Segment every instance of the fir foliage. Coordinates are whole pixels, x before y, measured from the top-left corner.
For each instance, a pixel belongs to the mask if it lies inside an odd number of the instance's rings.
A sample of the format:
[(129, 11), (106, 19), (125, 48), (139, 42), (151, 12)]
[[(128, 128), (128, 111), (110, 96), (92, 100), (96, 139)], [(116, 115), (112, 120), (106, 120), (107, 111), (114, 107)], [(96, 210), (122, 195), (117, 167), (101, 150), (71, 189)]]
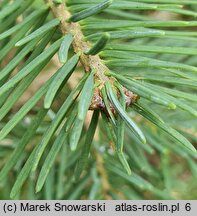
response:
[[(197, 0), (191, 0), (57, 0), (0, 0), (0, 149), (0, 199), (33, 199), (195, 199), (197, 175), (196, 155), (197, 103), (197, 37)], [(40, 75), (52, 70), (53, 61), (58, 61), (58, 69), (44, 81), (42, 85), (18, 108), (18, 102), (33, 84), (38, 82)], [(75, 86), (70, 85), (70, 80), (77, 80)], [(185, 174), (187, 181), (179, 176)], [(185, 187), (187, 194), (181, 189)]]

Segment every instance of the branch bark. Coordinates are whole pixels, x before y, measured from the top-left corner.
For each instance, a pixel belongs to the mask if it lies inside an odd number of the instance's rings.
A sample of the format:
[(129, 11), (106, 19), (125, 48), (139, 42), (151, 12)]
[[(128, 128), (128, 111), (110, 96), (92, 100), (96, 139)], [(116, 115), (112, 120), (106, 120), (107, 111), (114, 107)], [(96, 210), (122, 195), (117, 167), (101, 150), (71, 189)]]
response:
[(79, 23), (75, 23), (67, 21), (71, 15), (67, 8), (65, 4), (54, 4), (52, 0), (45, 0), (45, 2), (50, 5), (49, 6), (55, 17), (60, 19), (60, 29), (63, 35), (65, 35), (69, 33), (73, 34), (74, 39), (72, 45), (75, 53), (81, 52), (80, 59), (80, 61), (84, 68), (86, 72), (89, 72), (94, 69), (96, 71), (95, 75), (100, 82), (103, 83), (110, 78), (104, 75), (104, 73), (109, 70), (102, 62), (99, 56), (99, 55), (92, 56), (90, 55), (86, 55), (83, 53), (91, 48), (90, 43), (86, 41), (82, 31), (81, 30)]

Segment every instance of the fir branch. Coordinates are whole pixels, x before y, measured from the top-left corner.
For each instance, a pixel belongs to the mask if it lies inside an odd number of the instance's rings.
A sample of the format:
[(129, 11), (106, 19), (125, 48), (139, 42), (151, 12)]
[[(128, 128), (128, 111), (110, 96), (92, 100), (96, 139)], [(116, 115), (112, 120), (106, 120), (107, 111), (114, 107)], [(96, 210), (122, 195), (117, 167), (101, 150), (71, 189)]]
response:
[[(56, 199), (79, 199), (83, 198), (98, 199), (107, 199), (134, 198), (143, 199), (149, 197), (168, 199), (175, 196), (170, 193), (178, 183), (176, 174), (171, 175), (170, 171), (176, 173), (175, 157), (185, 160), (184, 165), (179, 167), (182, 172), (189, 169), (197, 178), (197, 172), (195, 161), (197, 157), (195, 146), (197, 140), (195, 130), (197, 113), (196, 108), (196, 74), (197, 70), (196, 57), (196, 33), (191, 29), (197, 26), (197, 22), (192, 20), (196, 15), (196, 0), (141, 0), (137, 1), (123, 0), (104, 0), (66, 0), (43, 0), (39, 1), (39, 8), (35, 0), (18, 0), (8, 1), (2, 0), (0, 4), (0, 18), (2, 22), (0, 28), (0, 62), (3, 63), (0, 76), (0, 158), (4, 166), (0, 173), (0, 180), (5, 187), (0, 189), (0, 193), (13, 185), (11, 198)], [(59, 60), (62, 64), (53, 76), (13, 115), (10, 111), (47, 64), (56, 53), (58, 49)], [(70, 89), (66, 83), (81, 68), (76, 66), (82, 66), (82, 70), (85, 74), (80, 82), (74, 87)], [(169, 20), (155, 20), (153, 11), (157, 14), (162, 12), (172, 12), (176, 14), (177, 21), (173, 19), (170, 14)], [(88, 128), (86, 121), (89, 114), (88, 110), (95, 110)], [(39, 192), (37, 197), (33, 192), (35, 184)], [(6, 60), (9, 53), (13, 57), (11, 61)], [(50, 11), (54, 17), (47, 17)], [(43, 105), (36, 106), (42, 100)], [(8, 175), (11, 170), (12, 180)], [(24, 183), (26, 190), (21, 190)], [(151, 9), (150, 15), (146, 14)], [(57, 174), (58, 178), (53, 177)]]

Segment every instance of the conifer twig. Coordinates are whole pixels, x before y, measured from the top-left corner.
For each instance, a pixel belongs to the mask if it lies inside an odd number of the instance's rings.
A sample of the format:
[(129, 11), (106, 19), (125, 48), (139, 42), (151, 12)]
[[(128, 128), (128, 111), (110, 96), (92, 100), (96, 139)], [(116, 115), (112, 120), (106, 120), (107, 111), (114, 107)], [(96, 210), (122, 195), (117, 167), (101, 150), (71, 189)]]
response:
[[(55, 4), (53, 0), (45, 0), (45, 1), (49, 6), (55, 17), (60, 19), (60, 22), (59, 26), (62, 33), (64, 35), (71, 33), (73, 36), (72, 46), (75, 53), (81, 53), (80, 57), (80, 61), (84, 68), (86, 72), (91, 72), (93, 69), (95, 72), (95, 78), (99, 83), (97, 89), (95, 89), (93, 98), (92, 102), (90, 106), (90, 109), (101, 109), (100, 104), (100, 103), (104, 104), (100, 93), (101, 88), (103, 87), (105, 82), (109, 80), (113, 83), (115, 80), (115, 78), (111, 76), (110, 77), (105, 75), (105, 73), (109, 71), (108, 67), (104, 64), (99, 56), (100, 55), (85, 55), (86, 51), (91, 49), (91, 44), (87, 41), (85, 41), (85, 38), (82, 31), (81, 32), (80, 24), (76, 22), (70, 22), (69, 19), (71, 15), (67, 8), (65, 3)], [(136, 100), (135, 99), (136, 95), (132, 93), (131, 96), (130, 101), (131, 103)], [(126, 95), (125, 93), (125, 97), (129, 97)]]
[(86, 72), (90, 72), (93, 68), (96, 72), (96, 77), (102, 82), (104, 82), (109, 79), (104, 73), (109, 70), (102, 62), (99, 56), (97, 55), (92, 56), (88, 55), (85, 55), (84, 52), (85, 52), (91, 48), (90, 43), (86, 41), (85, 42), (84, 36), (81, 30), (79, 23), (69, 22), (68, 21), (68, 20), (71, 16), (70, 12), (68, 11), (66, 6), (65, 3), (59, 4), (54, 4), (52, 0), (45, 0), (49, 5), (55, 17), (60, 19), (60, 29), (63, 35), (67, 35), (65, 34), (70, 33), (74, 36), (72, 45), (75, 52), (76, 53), (81, 52), (80, 61), (84, 68)]

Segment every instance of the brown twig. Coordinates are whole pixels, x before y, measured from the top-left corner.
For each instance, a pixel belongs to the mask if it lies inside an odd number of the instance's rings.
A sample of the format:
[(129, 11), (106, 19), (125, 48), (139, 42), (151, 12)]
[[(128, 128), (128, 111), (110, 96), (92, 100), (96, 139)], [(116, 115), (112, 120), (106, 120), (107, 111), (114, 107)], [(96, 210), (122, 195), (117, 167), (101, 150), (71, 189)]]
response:
[[(93, 70), (95, 71), (95, 79), (98, 83), (98, 84), (94, 92), (94, 94), (90, 108), (91, 109), (102, 109), (101, 104), (105, 105), (102, 98), (101, 92), (101, 88), (103, 88), (105, 82), (109, 80), (112, 84), (115, 80), (115, 78), (104, 75), (106, 74), (104, 73), (109, 71), (108, 67), (104, 65), (99, 55), (85, 55), (84, 52), (90, 49), (91, 46), (89, 42), (84, 40), (86, 39), (85, 38), (82, 31), (81, 30), (79, 23), (69, 22), (68, 19), (69, 19), (71, 15), (67, 8), (65, 3), (60, 4), (56, 4), (51, 0), (45, 0), (45, 1), (49, 6), (51, 10), (56, 18), (60, 19), (60, 24), (59, 26), (61, 31), (63, 35), (67, 35), (65, 34), (70, 33), (73, 35), (73, 40), (72, 44), (74, 52), (76, 53), (80, 52), (81, 53), (80, 57), (80, 61), (86, 72), (89, 72)], [(129, 100), (129, 102), (128, 106), (134, 102), (136, 102), (137, 95), (136, 95), (129, 91), (125, 89), (125, 97), (128, 102)]]
[(69, 33), (73, 34), (74, 39), (72, 45), (75, 53), (81, 52), (80, 59), (80, 61), (84, 68), (86, 72), (89, 72), (94, 69), (96, 71), (95, 75), (101, 83), (104, 82), (109, 79), (104, 73), (109, 70), (102, 62), (99, 56), (97, 55), (93, 56), (89, 55), (85, 55), (84, 52), (90, 49), (90, 43), (86, 41), (85, 42), (84, 36), (78, 23), (69, 22), (67, 21), (71, 15), (67, 8), (65, 4), (54, 4), (52, 0), (45, 0), (49, 5), (55, 17), (60, 19), (60, 29), (63, 35), (65, 35)]

